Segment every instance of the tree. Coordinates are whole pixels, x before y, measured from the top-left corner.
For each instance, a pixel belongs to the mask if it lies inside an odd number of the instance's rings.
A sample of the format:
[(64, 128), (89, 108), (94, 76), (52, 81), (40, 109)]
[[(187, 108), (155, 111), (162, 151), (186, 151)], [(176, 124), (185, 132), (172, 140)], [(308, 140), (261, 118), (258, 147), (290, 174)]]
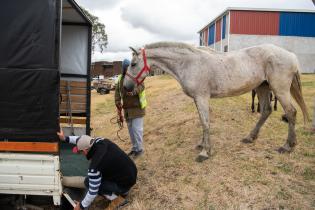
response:
[(105, 26), (103, 23), (99, 22), (99, 18), (89, 13), (88, 11), (81, 7), (81, 8), (86, 15), (90, 20), (92, 23), (92, 53), (94, 53), (96, 47), (99, 48), (100, 52), (103, 52), (105, 48), (106, 48), (108, 43), (108, 39), (107, 35), (105, 31)]

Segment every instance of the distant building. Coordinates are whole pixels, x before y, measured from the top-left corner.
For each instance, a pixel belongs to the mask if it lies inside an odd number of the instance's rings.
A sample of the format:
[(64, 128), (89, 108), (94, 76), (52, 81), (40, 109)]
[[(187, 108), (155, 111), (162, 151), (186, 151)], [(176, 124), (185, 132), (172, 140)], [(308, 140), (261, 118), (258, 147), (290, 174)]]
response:
[(91, 68), (91, 77), (96, 77), (102, 75), (105, 77), (111, 77), (115, 75), (121, 74), (122, 70), (122, 61), (106, 62), (108, 61), (100, 61), (92, 63)]
[(200, 37), (200, 46), (208, 46), (218, 51), (224, 52), (236, 50), (265, 43), (271, 43), (284, 48), (296, 54), (300, 62), (303, 73), (315, 73), (315, 10), (292, 10), (270, 9), (235, 8), (228, 8), (199, 31)]

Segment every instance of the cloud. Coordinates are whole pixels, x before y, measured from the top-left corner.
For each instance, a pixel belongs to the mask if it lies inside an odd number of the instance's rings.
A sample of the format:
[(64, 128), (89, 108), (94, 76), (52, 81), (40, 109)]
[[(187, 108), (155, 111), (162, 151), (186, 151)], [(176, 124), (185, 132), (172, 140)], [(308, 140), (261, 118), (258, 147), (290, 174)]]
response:
[(196, 44), (199, 44), (199, 36), (197, 32), (210, 22), (214, 18), (224, 11), (228, 7), (266, 8), (299, 9), (315, 9), (311, 0), (218, 0), (127, 0), (77, 0), (80, 5), (82, 5), (99, 18), (101, 22), (105, 24), (109, 42), (108, 46), (104, 54), (96, 53), (93, 56), (93, 60), (99, 59), (110, 60), (118, 60), (126, 57), (130, 52), (128, 46), (140, 47), (146, 44), (158, 41), (179, 41)]
[(82, 6), (87, 9), (92, 10), (96, 9), (100, 10), (100, 9), (104, 10), (108, 10), (120, 4), (121, 0), (76, 0), (80, 6)]
[(186, 40), (190, 40), (194, 38), (196, 31), (198, 27), (196, 23), (200, 22), (201, 18), (194, 10), (196, 3), (190, 0), (174, 1), (165, 0), (153, 1), (130, 0), (125, 6), (121, 8), (121, 18), (135, 28), (140, 28), (162, 38), (167, 39), (183, 41)]
[(131, 51), (118, 51), (114, 52), (106, 52), (102, 54), (99, 52), (95, 52), (95, 54), (93, 54), (93, 58), (92, 62), (99, 61), (103, 61), (105, 57), (106, 59), (104, 60), (109, 61), (121, 61), (126, 58), (129, 59), (131, 59)]

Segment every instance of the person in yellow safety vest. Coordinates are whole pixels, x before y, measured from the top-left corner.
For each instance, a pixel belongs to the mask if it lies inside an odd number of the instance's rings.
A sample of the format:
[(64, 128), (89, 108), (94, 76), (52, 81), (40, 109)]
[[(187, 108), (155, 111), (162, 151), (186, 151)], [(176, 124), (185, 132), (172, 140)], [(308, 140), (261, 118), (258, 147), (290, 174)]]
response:
[(124, 59), (122, 65), (122, 74), (118, 78), (115, 90), (115, 103), (118, 110), (124, 109), (124, 116), (127, 123), (129, 133), (132, 145), (131, 151), (127, 154), (134, 158), (138, 157), (139, 155), (143, 154), (144, 150), (143, 143), (143, 124), (145, 112), (145, 109), (147, 105), (147, 101), (145, 95), (145, 87), (143, 83), (139, 85), (131, 92), (127, 92), (123, 87), (123, 83), (126, 73), (127, 69), (130, 64), (130, 60)]

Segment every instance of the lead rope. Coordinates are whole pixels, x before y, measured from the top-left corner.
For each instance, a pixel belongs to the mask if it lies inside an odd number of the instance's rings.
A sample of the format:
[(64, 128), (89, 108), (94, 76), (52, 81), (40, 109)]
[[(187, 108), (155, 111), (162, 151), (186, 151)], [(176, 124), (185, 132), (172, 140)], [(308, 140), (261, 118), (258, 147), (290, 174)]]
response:
[(67, 101), (67, 106), (70, 119), (71, 133), (74, 137), (75, 133), (74, 135), (74, 129), (72, 115), (72, 109), (71, 105), (72, 105), (71, 101), (71, 97), (70, 90), (71, 90), (70, 81), (67, 81), (66, 85), (67, 83), (67, 86), (66, 87), (68, 100)]
[(123, 141), (124, 142), (126, 141), (120, 137), (119, 132), (124, 128), (123, 124), (123, 120), (122, 109), (117, 108), (117, 116), (110, 119), (111, 124), (118, 124), (119, 129), (117, 130), (116, 134), (119, 140)]

